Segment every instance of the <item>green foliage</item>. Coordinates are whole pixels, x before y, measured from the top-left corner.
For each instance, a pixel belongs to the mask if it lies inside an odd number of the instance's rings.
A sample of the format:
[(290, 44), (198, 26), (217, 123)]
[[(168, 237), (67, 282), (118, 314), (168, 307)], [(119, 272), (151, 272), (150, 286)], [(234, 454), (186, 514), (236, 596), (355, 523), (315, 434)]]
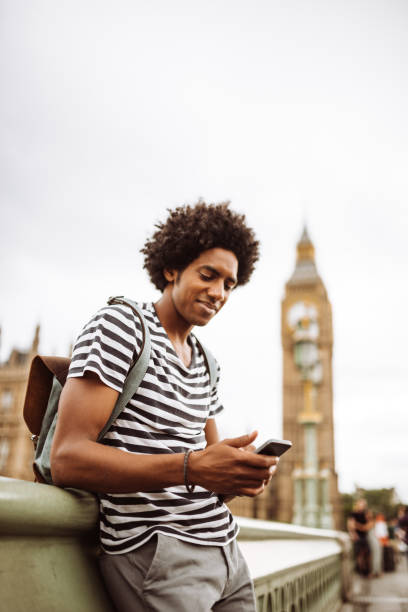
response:
[(396, 496), (394, 488), (389, 489), (382, 489), (364, 490), (363, 495), (367, 501), (368, 506), (374, 513), (383, 513), (387, 521), (396, 517), (400, 503)]
[(394, 488), (370, 489), (357, 488), (354, 493), (350, 494), (349, 493), (341, 494), (341, 498), (343, 507), (343, 525), (346, 530), (347, 518), (352, 511), (353, 506), (356, 500), (360, 498), (366, 498), (368, 509), (372, 511), (374, 515), (378, 513), (382, 513), (387, 521), (396, 517), (398, 509), (402, 502), (399, 500)]

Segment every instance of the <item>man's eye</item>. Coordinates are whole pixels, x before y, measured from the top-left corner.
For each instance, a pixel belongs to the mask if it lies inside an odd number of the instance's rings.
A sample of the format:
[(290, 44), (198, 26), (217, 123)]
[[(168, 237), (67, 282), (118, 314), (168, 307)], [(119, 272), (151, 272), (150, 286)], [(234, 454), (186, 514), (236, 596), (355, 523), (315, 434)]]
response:
[(209, 281), (213, 278), (212, 277), (204, 274), (202, 273), (200, 273), (200, 277), (204, 280)]

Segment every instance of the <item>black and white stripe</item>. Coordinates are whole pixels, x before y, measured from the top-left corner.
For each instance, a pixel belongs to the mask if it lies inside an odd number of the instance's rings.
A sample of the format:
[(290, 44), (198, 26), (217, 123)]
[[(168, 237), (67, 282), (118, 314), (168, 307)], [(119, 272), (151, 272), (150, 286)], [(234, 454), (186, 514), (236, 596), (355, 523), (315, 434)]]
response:
[[(193, 335), (190, 335), (193, 359), (187, 368), (177, 355), (155, 311), (153, 304), (140, 304), (151, 336), (151, 353), (148, 369), (139, 389), (106, 434), (103, 443), (131, 453), (148, 454), (183, 453), (188, 449), (201, 450), (206, 446), (204, 428), (208, 418), (212, 418), (222, 410), (215, 388), (210, 394), (210, 381), (204, 358)], [(213, 493), (196, 486), (194, 493), (188, 493), (183, 485), (157, 491), (100, 495), (101, 509), (100, 531), (102, 544), (105, 551), (113, 554), (127, 552), (143, 544), (155, 533), (159, 532), (202, 545), (225, 545), (236, 536), (237, 526), (227, 507)], [(74, 348), (69, 377), (83, 376), (86, 371), (95, 372), (104, 383), (120, 393), (131, 365), (138, 353), (142, 342), (142, 332), (140, 321), (129, 307), (122, 305), (113, 305), (101, 309), (82, 330)]]

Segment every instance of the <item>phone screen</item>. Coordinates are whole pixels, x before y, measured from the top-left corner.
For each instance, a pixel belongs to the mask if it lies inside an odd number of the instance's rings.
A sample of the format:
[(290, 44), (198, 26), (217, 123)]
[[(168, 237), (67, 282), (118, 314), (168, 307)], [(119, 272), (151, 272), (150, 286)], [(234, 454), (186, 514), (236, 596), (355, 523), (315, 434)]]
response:
[(259, 454), (264, 454), (272, 456), (281, 456), (285, 452), (291, 448), (293, 442), (286, 440), (270, 439), (258, 448), (255, 452)]

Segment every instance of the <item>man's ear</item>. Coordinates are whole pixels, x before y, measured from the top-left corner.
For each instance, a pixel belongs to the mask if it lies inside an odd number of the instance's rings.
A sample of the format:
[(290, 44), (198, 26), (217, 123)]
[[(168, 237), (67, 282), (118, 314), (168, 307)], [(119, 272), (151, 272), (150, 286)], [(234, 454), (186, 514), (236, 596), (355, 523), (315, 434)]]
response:
[(168, 283), (171, 283), (176, 281), (177, 277), (177, 270), (166, 268), (163, 270), (163, 274)]

